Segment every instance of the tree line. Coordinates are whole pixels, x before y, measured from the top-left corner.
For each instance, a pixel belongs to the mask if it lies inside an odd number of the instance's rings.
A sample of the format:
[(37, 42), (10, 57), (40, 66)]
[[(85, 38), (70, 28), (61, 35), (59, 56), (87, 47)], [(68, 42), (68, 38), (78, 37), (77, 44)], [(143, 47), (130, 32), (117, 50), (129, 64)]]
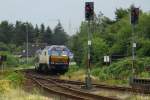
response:
[[(72, 36), (68, 36), (64, 30), (60, 22), (59, 22), (53, 30), (48, 26), (46, 28), (44, 24), (34, 26), (30, 23), (29, 22), (25, 23), (25, 22), (18, 21), (17, 20), (15, 24), (10, 23), (7, 21), (2, 21), (0, 24), (0, 49), (4, 48), (8, 50), (16, 50), (16, 48), (20, 50), (21, 46), (26, 42), (26, 36), (28, 32), (29, 38), (29, 42), (32, 43), (46, 43), (49, 45), (55, 44), (56, 45), (66, 45), (71, 49), (74, 54), (74, 58), (78, 65), (86, 64), (87, 60), (87, 47), (88, 49), (87, 42), (88, 38), (87, 33), (88, 35), (88, 30), (90, 30), (92, 40), (91, 53), (91, 60), (92, 64), (102, 64), (103, 62), (103, 57), (106, 55), (112, 56), (115, 55), (120, 55), (123, 57), (131, 57), (131, 51), (132, 43), (131, 45), (132, 37), (132, 31), (129, 13), (130, 15), (130, 9), (126, 9), (120, 8), (115, 11), (116, 18), (113, 20), (105, 16), (101, 12), (97, 15), (96, 15), (94, 19), (90, 24), (90, 25), (85, 21), (81, 22), (80, 28), (78, 32)], [(141, 9), (139, 19), (139, 23), (135, 26), (135, 30), (134, 34), (135, 42), (137, 43), (136, 52), (135, 52), (137, 57), (149, 57), (150, 55), (150, 13), (148, 12), (143, 12)]]
[[(90, 25), (86, 22), (84, 20), (81, 24), (79, 32), (72, 36), (69, 43), (70, 48), (72, 48), (74, 55), (75, 60), (78, 64), (79, 65), (85, 65), (85, 64), (87, 61), (87, 47), (88, 49), (87, 42), (88, 38), (87, 34), (89, 29), (90, 31), (92, 40), (91, 55), (91, 63), (94, 64), (103, 64), (103, 57), (106, 55), (113, 56), (113, 55), (125, 57), (131, 57), (131, 51), (132, 43), (131, 45), (132, 37), (132, 30), (130, 20), (130, 9), (126, 9), (120, 8), (115, 10), (116, 19), (112, 20), (105, 16), (100, 12), (99, 14), (95, 16), (94, 21), (91, 22)], [(148, 12), (146, 12), (140, 11), (139, 22), (135, 27), (134, 36), (136, 44), (137, 42), (136, 52), (136, 56), (141, 58), (142, 57), (149, 57), (150, 55), (150, 13)]]
[(49, 45), (55, 44), (58, 45), (65, 45), (67, 42), (69, 38), (69, 37), (64, 30), (60, 22), (55, 26), (54, 30), (52, 30), (48, 25), (47, 27), (43, 24), (39, 25), (41, 26), (35, 25), (35, 26), (28, 22), (15, 21), (17, 22), (14, 24), (10, 23), (7, 21), (2, 21), (0, 24), (0, 44), (4, 44), (9, 45), (9, 44), (19, 46), (24, 45), (22, 44), (26, 43), (27, 37), (27, 32), (28, 34), (28, 39), (29, 43), (47, 43)]

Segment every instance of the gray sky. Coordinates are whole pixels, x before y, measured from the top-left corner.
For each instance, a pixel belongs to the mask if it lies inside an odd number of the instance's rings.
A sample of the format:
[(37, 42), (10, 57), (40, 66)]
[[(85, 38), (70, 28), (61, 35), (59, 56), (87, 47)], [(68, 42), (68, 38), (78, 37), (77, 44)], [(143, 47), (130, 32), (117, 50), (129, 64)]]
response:
[[(114, 12), (116, 8), (120, 8), (120, 7), (124, 8), (128, 8), (131, 4), (134, 4), (139, 7), (143, 10), (146, 11), (150, 11), (150, 0), (0, 0), (0, 21), (5, 20), (7, 20), (13, 23), (15, 23), (16, 20), (24, 21), (28, 21), (34, 24), (35, 25), (36, 24), (41, 25), (39, 24), (43, 23), (50, 26), (52, 29), (56, 25), (58, 21), (57, 20), (59, 19), (64, 27), (66, 32), (70, 35), (76, 32), (80, 25), (81, 21), (85, 20), (84, 19), (84, 2), (87, 1), (94, 1), (95, 5), (95, 11), (98, 15), (99, 11), (100, 11), (106, 16), (112, 19), (116, 18), (115, 17)], [(69, 26), (70, 24), (70, 28)]]

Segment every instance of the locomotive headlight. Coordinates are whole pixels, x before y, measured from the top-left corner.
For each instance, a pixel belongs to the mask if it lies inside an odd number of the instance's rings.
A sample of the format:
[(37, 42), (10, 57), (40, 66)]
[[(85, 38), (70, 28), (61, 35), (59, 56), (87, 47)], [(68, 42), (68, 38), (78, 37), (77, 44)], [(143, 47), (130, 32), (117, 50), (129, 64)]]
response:
[(66, 55), (61, 55), (64, 56), (68, 56)]
[(54, 62), (51, 62), (51, 64), (54, 64)]

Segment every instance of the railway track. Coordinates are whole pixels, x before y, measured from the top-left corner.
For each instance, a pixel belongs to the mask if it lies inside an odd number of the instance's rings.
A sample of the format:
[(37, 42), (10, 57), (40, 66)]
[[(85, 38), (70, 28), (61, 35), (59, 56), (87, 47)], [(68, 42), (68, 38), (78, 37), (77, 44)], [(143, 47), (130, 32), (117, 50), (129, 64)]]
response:
[[(135, 92), (137, 93), (140, 92), (138, 89), (134, 89), (130, 87), (125, 87), (117, 86), (113, 86), (102, 84), (92, 84), (94, 87), (99, 88), (109, 89), (118, 91), (122, 91)], [(74, 81), (66, 80), (62, 80), (53, 78), (53, 80), (58, 81), (56, 82), (61, 82), (75, 84), (82, 85), (86, 84), (84, 82)]]
[[(105, 90), (110, 92), (110, 95), (100, 96), (96, 95), (98, 94), (93, 94), (92, 92), (92, 94), (88, 91), (87, 91), (84, 89), (83, 91), (79, 91), (83, 89), (80, 88), (85, 85), (85, 83), (80, 81), (76, 81), (66, 80), (59, 79), (59, 77), (57, 76), (52, 76), (43, 74), (39, 74), (32, 70), (25, 70), (27, 71), (22, 71), (24, 72), (28, 75), (32, 75), (27, 77), (31, 78), (34, 81), (40, 86), (46, 90), (54, 93), (55, 94), (61, 95), (72, 98), (86, 100), (113, 100), (120, 99), (120, 97), (113, 95), (111, 95), (111, 92), (116, 92), (122, 94), (133, 94), (133, 95), (137, 94), (138, 95), (140, 93), (144, 94), (148, 94), (138, 89), (134, 89), (130, 87), (114, 86), (107, 85), (103, 84), (93, 84), (93, 87), (99, 90), (105, 91)], [(50, 87), (60, 87), (60, 89), (58, 88), (54, 88), (54, 89)], [(84, 94), (80, 95), (82, 94), (78, 92), (83, 92)], [(52, 89), (54, 90), (49, 90), (49, 88)], [(94, 97), (93, 95), (97, 96), (98, 97)], [(93, 97), (92, 97), (88, 95), (92, 95)], [(66, 90), (68, 91), (66, 94)], [(73, 92), (74, 90), (77, 92)], [(52, 85), (55, 84), (55, 86)], [(41, 82), (44, 81), (46, 82)], [(111, 97), (106, 97), (109, 96)], [(72, 92), (70, 92), (71, 90)], [(48, 84), (45, 84), (46, 83)], [(102, 99), (99, 99), (100, 98)]]
[(42, 77), (37, 75), (27, 74), (28, 79), (29, 78), (35, 82), (41, 87), (46, 90), (55, 94), (66, 96), (66, 97), (71, 98), (78, 100), (118, 100), (117, 98), (111, 97), (107, 97), (98, 95), (92, 94), (88, 92), (82, 91), (71, 87), (64, 84), (60, 84), (60, 83), (54, 80), (48, 79)]
[[(99, 88), (108, 89), (119, 91), (128, 92), (139, 93), (148, 94), (144, 92), (139, 89), (137, 89), (130, 87), (126, 87), (118, 86), (114, 86), (102, 84), (92, 84), (95, 88)], [(57, 82), (69, 84), (78, 85), (85, 85), (85, 83), (80, 81), (74, 81), (68, 80), (64, 80), (52, 77), (48, 77), (48, 78)]]
[[(112, 85), (114, 86), (103, 84), (92, 84), (94, 87), (99, 88), (107, 89), (119, 91), (128, 92), (138, 93), (147, 94), (147, 92), (144, 92), (139, 89), (137, 89), (130, 87), (116, 86)], [(44, 77), (46, 79), (50, 79), (57, 82), (62, 83), (76, 85), (85, 85), (85, 83), (80, 81), (78, 81), (66, 80), (60, 79), (56, 76), (55, 78), (54, 76), (40, 75), (42, 77)], [(24, 71), (23, 69), (23, 72), (30, 73), (40, 76), (38, 74), (36, 73), (35, 72), (36, 71), (34, 71), (30, 69), (31, 70), (26, 70)]]

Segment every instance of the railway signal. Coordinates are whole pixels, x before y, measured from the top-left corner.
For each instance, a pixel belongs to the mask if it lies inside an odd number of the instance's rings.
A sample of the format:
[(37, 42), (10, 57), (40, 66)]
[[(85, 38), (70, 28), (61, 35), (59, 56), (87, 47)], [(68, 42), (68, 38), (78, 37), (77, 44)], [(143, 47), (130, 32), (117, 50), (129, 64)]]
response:
[(2, 56), (2, 61), (6, 61), (7, 60), (7, 56), (5, 55)]
[(94, 2), (86, 2), (85, 5), (85, 19), (89, 21), (89, 20), (93, 20), (94, 18)]
[(134, 6), (132, 7), (131, 8), (131, 24), (138, 24), (139, 14), (139, 8), (135, 8)]
[(88, 59), (86, 71), (85, 84), (85, 88), (87, 89), (91, 89), (92, 87), (91, 79), (90, 74), (91, 59), (91, 55), (90, 51), (92, 43), (91, 38), (90, 24), (92, 23), (90, 23), (93, 19), (94, 21), (94, 2), (85, 2), (85, 20), (87, 21), (88, 27), (88, 42), (87, 40), (88, 44), (88, 51), (87, 49), (88, 54), (87, 55)]
[(137, 8), (133, 6), (131, 6), (131, 18), (132, 32), (132, 76), (131, 81), (133, 79), (135, 71), (134, 67), (135, 67), (136, 56), (135, 58), (136, 54), (135, 56), (136, 52), (135, 54), (136, 50), (136, 46), (135, 33), (135, 27), (137, 23), (138, 25), (139, 15), (139, 8)]
[(2, 72), (3, 72), (4, 68), (4, 64), (3, 61), (4, 63), (7, 59), (7, 56), (5, 55), (0, 55), (0, 64)]
[(5, 55), (1, 55), (0, 58), (1, 63), (2, 62), (7, 60), (7, 56)]

